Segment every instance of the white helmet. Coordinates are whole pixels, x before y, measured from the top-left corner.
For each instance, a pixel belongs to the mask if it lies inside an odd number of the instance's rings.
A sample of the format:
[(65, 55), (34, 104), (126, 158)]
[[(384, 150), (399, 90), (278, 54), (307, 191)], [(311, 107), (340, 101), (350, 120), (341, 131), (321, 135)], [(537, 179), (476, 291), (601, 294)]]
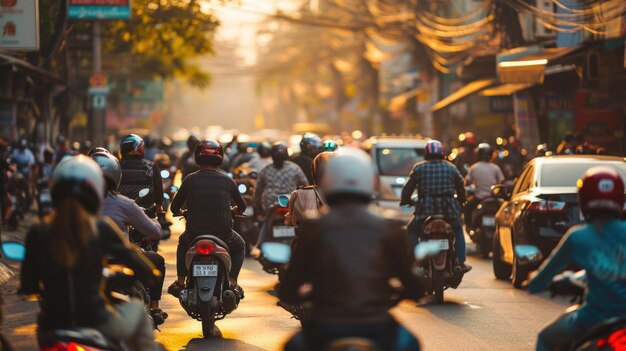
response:
[(371, 159), (369, 155), (361, 150), (353, 148), (342, 148), (336, 152), (336, 156), (332, 158), (328, 161), (322, 182), (322, 190), (326, 196), (331, 196), (337, 194), (349, 194), (360, 195), (370, 198), (374, 192), (374, 176)]
[(91, 155), (91, 157), (98, 165), (102, 170), (105, 179), (113, 183), (116, 190), (119, 186), (122, 176), (122, 172), (119, 160), (108, 152), (100, 151)]
[(102, 171), (96, 162), (86, 156), (80, 155), (68, 158), (60, 162), (55, 169), (52, 175), (52, 187), (51, 192), (53, 203), (58, 204), (61, 199), (68, 197), (74, 197), (79, 199), (84, 208), (93, 214), (97, 213), (103, 198), (105, 186), (104, 179)]

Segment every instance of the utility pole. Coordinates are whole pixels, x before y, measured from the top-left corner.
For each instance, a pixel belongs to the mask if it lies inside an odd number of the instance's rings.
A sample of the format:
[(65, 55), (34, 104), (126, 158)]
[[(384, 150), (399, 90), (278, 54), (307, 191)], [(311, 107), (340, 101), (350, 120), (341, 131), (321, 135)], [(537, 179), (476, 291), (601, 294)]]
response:
[[(103, 145), (103, 134), (105, 130), (105, 124), (104, 113), (106, 106), (96, 103), (96, 97), (92, 101), (92, 116), (90, 125), (91, 139), (94, 145), (99, 146)], [(92, 55), (93, 65), (93, 76), (101, 75), (102, 67), (102, 51), (101, 28), (99, 20), (93, 21), (93, 51)]]

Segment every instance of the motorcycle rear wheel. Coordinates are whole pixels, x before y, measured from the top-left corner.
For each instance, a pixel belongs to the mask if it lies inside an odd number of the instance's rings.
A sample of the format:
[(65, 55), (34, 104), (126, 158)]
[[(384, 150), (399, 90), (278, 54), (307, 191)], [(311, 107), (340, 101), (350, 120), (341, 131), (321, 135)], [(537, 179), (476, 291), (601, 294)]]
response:
[(444, 300), (444, 271), (442, 270), (433, 270), (433, 288), (435, 303), (440, 304), (442, 304)]
[(482, 257), (482, 258), (487, 259), (489, 258), (489, 254), (491, 253), (493, 244), (493, 240), (488, 239), (485, 228), (481, 228), (480, 237), (478, 247), (479, 245), (479, 250)]
[(211, 338), (215, 336), (215, 319), (213, 313), (211, 309), (210, 303), (202, 303), (201, 308), (201, 318), (203, 337), (206, 338)]

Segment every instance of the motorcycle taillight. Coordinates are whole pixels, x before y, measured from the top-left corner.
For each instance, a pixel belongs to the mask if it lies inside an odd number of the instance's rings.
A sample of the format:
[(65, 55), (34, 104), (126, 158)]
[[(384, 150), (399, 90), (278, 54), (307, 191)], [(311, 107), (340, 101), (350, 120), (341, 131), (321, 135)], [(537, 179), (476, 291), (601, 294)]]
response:
[(288, 207), (276, 207), (275, 212), (278, 217), (284, 217), (289, 211)]
[(90, 347), (84, 346), (74, 342), (65, 343), (61, 342), (57, 342), (54, 346), (47, 346), (42, 348), (42, 351), (98, 351), (95, 349)]
[(204, 255), (208, 255), (215, 251), (216, 248), (214, 243), (212, 241), (208, 240), (199, 240), (201, 241), (196, 242), (195, 247), (197, 252)]

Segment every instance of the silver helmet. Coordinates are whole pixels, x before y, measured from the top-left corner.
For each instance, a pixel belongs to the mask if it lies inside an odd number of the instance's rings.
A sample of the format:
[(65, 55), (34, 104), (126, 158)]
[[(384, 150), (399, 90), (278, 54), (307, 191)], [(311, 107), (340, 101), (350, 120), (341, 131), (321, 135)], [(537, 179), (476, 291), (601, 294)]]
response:
[(107, 152), (97, 152), (91, 155), (91, 157), (98, 165), (102, 170), (105, 179), (113, 184), (115, 189), (118, 188), (121, 180), (122, 174), (120, 163), (118, 159), (111, 154)]

